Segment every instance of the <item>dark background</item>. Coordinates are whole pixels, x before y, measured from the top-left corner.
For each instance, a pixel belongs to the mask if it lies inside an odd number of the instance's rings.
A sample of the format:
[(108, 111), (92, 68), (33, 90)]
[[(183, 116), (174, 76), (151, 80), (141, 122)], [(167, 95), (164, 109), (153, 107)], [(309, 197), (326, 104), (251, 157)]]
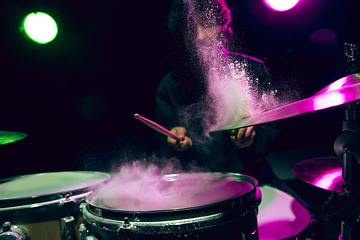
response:
[[(174, 54), (174, 45), (165, 25), (171, 0), (97, 1), (1, 1), (0, 80), (0, 130), (23, 132), (29, 135), (23, 140), (0, 146), (1, 178), (30, 173), (66, 170), (92, 170), (109, 171), (111, 167), (131, 158), (142, 158), (152, 154), (154, 131), (132, 117), (137, 113), (154, 120), (155, 96), (156, 88), (162, 77), (178, 63), (179, 57)], [(345, 58), (342, 45), (346, 42), (359, 45), (359, 1), (343, 0), (301, 0), (295, 8), (287, 12), (274, 12), (266, 8), (261, 0), (231, 0), (228, 5), (233, 11), (234, 43), (233, 48), (265, 61), (272, 73), (274, 84), (281, 94), (291, 92), (290, 97), (306, 98), (310, 96), (335, 80), (345, 75)], [(332, 145), (335, 139), (341, 132), (344, 109), (330, 109), (325, 111), (279, 121), (284, 125), (284, 132), (275, 150), (291, 149), (315, 146)], [(48, 45), (37, 45), (24, 37), (19, 28), (22, 18), (31, 11), (44, 11), (53, 16), (58, 23), (59, 31), (57, 38)], [(317, 38), (313, 33), (321, 28), (332, 34)]]

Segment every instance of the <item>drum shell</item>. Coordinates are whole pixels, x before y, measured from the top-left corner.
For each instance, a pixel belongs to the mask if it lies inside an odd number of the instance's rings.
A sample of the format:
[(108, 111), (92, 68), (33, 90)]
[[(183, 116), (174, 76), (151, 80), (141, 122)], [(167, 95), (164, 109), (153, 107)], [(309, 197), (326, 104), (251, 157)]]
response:
[(52, 209), (35, 211), (31, 213), (13, 215), (11, 216), (5, 216), (7, 212), (4, 212), (4, 216), (0, 216), (0, 223), (9, 222), (13, 225), (21, 226), (25, 228), (28, 232), (30, 236), (31, 240), (41, 240), (45, 239), (62, 240), (60, 229), (60, 223), (61, 219), (70, 216), (74, 217), (74, 221), (73, 224), (75, 232), (76, 237), (78, 240), (79, 232), (79, 225), (83, 222), (83, 218), (81, 212), (79, 208), (79, 204), (71, 202), (63, 205), (63, 206)]
[(83, 209), (84, 222), (89, 233), (99, 239), (177, 239), (181, 238), (192, 239), (214, 239), (218, 238), (235, 239), (258, 239), (257, 218), (257, 209), (261, 201), (261, 191), (256, 187), (248, 193), (240, 197), (235, 197), (221, 202), (208, 205), (183, 209), (165, 210), (149, 212), (141, 212), (111, 211), (94, 206), (88, 202)]
[(25, 228), (28, 236), (25, 236), (25, 240), (29, 239), (34, 240), (52, 239), (59, 240), (63, 239), (62, 234), (69, 230), (73, 239), (79, 239), (79, 226), (84, 221), (80, 210), (80, 205), (95, 187), (105, 183), (110, 177), (108, 174), (99, 172), (78, 172), (58, 172), (31, 174), (4, 179), (0, 181), (0, 223), (10, 222), (11, 226), (20, 226)]

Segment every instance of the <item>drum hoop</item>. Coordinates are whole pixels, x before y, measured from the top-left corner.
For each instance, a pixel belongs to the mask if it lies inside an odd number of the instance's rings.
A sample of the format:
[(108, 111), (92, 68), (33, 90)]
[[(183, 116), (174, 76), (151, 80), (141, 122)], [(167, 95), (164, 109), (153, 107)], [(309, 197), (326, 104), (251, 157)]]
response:
[(89, 191), (84, 193), (76, 195), (71, 195), (73, 196), (66, 195), (62, 197), (58, 195), (59, 198), (55, 200), (51, 200), (39, 202), (36, 202), (28, 204), (24, 204), (16, 206), (0, 208), (0, 216), (4, 215), (6, 216), (10, 216), (22, 214), (36, 213), (39, 212), (46, 211), (62, 207), (63, 206), (68, 203), (80, 204), (91, 192), (92, 191)]
[[(234, 211), (246, 213), (254, 207), (254, 199), (256, 199), (257, 187), (258, 181), (250, 176), (234, 173), (225, 173), (215, 172), (210, 175), (217, 177), (225, 176), (242, 180), (246, 180), (253, 185), (253, 189), (246, 193), (239, 196), (239, 195), (217, 202), (199, 206), (184, 208), (153, 211), (127, 211), (103, 208), (91, 203), (89, 199), (91, 199), (92, 195), (96, 195), (96, 192), (92, 192), (86, 199), (86, 204), (89, 212), (93, 212), (91, 213), (96, 216), (99, 209), (103, 218), (118, 220), (127, 217), (132, 221), (137, 221), (140, 219), (145, 222), (166, 221), (170, 218), (173, 220), (185, 219), (192, 218), (197, 216), (212, 215), (229, 211)], [(200, 174), (208, 175), (211, 173), (201, 173)], [(176, 174), (165, 175), (171, 177)]]
[(69, 173), (84, 173), (82, 174), (90, 173), (94, 174), (101, 175), (104, 177), (100, 183), (83, 187), (70, 189), (66, 191), (64, 190), (60, 190), (48, 193), (46, 193), (39, 195), (32, 196), (18, 197), (12, 197), (4, 199), (0, 199), (0, 207), (3, 202), (8, 202), (23, 201), (27, 199), (33, 199), (38, 198), (58, 195), (62, 195), (68, 193), (73, 193), (77, 194), (88, 190), (91, 188), (95, 188), (100, 185), (105, 183), (110, 180), (110, 175), (106, 173), (101, 172), (81, 171), (75, 172), (77, 171), (62, 171), (58, 172), (51, 172), (32, 174), (22, 175), (9, 178), (5, 179), (1, 179), (0, 185), (2, 183), (9, 182), (13, 180), (24, 178), (28, 176), (44, 175), (48, 174)]
[(35, 213), (37, 212), (49, 210), (61, 207), (65, 204), (65, 198), (60, 198), (62, 199), (58, 199), (50, 201), (38, 203), (28, 204), (10, 207), (0, 208), (0, 215), (9, 216), (21, 214)]
[[(112, 232), (119, 232), (123, 230), (129, 230), (141, 234), (162, 234), (186, 232), (207, 228), (213, 227), (232, 221), (246, 213), (239, 210), (239, 209), (226, 212), (220, 212), (204, 216), (191, 217), (184, 219), (174, 219), (167, 221), (140, 221), (138, 218), (131, 222), (125, 222), (125, 220), (110, 219), (106, 219), (100, 216), (94, 215), (90, 209), (90, 205), (88, 203), (82, 210), (84, 221), (98, 228)], [(252, 207), (248, 212), (252, 210), (255, 212), (261, 201), (261, 196), (256, 195)]]
[(0, 211), (1, 213), (2, 209), (7, 208), (16, 207), (24, 205), (33, 205), (42, 204), (46, 205), (47, 202), (60, 201), (62, 200), (60, 199), (76, 199), (78, 195), (79, 196), (83, 196), (85, 194), (84, 198), (91, 193), (91, 192), (88, 187), (86, 188), (79, 189), (75, 191), (61, 193), (53, 194), (46, 194), (37, 196), (29, 197), (14, 199), (10, 199), (0, 200)]
[(30, 196), (18, 198), (0, 199), (0, 216), (5, 215), (7, 216), (12, 215), (32, 213), (54, 209), (62, 206), (66, 203), (71, 202), (77, 203), (83, 200), (93, 191), (89, 189), (96, 189), (96, 187), (107, 182), (111, 176), (109, 174), (101, 172), (80, 171), (78, 172), (65, 171), (63, 172), (52, 172), (33, 174), (23, 175), (15, 177), (8, 178), (1, 181), (6, 182), (16, 179), (27, 176), (44, 174), (59, 173), (90, 173), (104, 176), (104, 178), (107, 177), (107, 179), (103, 179), (103, 181), (97, 184), (84, 187), (76, 189), (69, 191), (62, 191), (35, 196)]

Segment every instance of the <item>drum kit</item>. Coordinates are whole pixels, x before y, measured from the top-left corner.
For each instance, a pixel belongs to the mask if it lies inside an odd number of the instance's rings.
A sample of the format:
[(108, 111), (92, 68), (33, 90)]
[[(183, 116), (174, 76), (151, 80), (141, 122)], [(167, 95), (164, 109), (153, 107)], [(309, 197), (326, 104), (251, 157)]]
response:
[[(255, 178), (243, 174), (214, 172), (196, 173), (184, 173), (155, 176), (146, 182), (136, 181), (119, 184), (115, 180), (114, 176), (103, 172), (76, 171), (74, 172), (55, 172), (24, 175), (1, 180), (0, 185), (0, 220), (3, 225), (0, 231), (0, 239), (17, 239), (30, 240), (57, 239), (61, 240), (70, 239), (88, 240), (113, 239), (219, 239), (219, 238), (248, 240), (287, 239), (311, 239), (311, 225), (312, 217), (306, 206), (289, 194), (269, 186), (259, 186)], [(323, 205), (323, 216), (326, 221), (331, 221), (335, 216), (341, 218), (341, 239), (359, 239), (360, 209), (359, 153), (360, 141), (358, 136), (355, 109), (356, 103), (360, 98), (360, 74), (352, 73), (327, 86), (312, 97), (267, 111), (218, 129), (227, 130), (279, 120), (335, 107), (345, 107), (346, 111), (342, 134), (335, 140), (334, 147), (337, 157), (309, 159), (298, 163), (293, 168), (294, 174), (303, 181), (317, 187), (331, 191), (331, 197)], [(11, 132), (0, 132), (0, 145), (24, 139), (27, 135), (23, 133)], [(161, 201), (155, 201), (155, 194), (147, 190), (155, 185), (164, 194)], [(145, 192), (146, 198), (141, 198), (138, 193), (130, 194), (127, 190), (135, 187)], [(357, 52), (357, 47), (351, 44), (350, 49)], [(168, 134), (160, 125), (155, 127)]]

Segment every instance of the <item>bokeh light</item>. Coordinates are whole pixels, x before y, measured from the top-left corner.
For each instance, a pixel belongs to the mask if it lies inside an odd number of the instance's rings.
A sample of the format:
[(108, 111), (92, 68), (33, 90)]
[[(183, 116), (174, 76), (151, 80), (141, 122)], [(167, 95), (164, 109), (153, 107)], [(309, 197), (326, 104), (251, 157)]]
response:
[(312, 33), (309, 37), (309, 41), (308, 44), (309, 50), (316, 54), (321, 55), (329, 55), (331, 54), (337, 49), (338, 45), (338, 35), (331, 29), (318, 29)]
[(299, 1), (300, 0), (263, 0), (264, 4), (270, 9), (274, 11), (281, 12), (289, 10), (295, 6)]
[(46, 44), (54, 40), (57, 35), (58, 31), (57, 25), (55, 21), (52, 17), (45, 13), (41, 12), (35, 12), (37, 13), (32, 12), (25, 17), (24, 22), (24, 28), (26, 33), (29, 37), (32, 40), (39, 44)]

